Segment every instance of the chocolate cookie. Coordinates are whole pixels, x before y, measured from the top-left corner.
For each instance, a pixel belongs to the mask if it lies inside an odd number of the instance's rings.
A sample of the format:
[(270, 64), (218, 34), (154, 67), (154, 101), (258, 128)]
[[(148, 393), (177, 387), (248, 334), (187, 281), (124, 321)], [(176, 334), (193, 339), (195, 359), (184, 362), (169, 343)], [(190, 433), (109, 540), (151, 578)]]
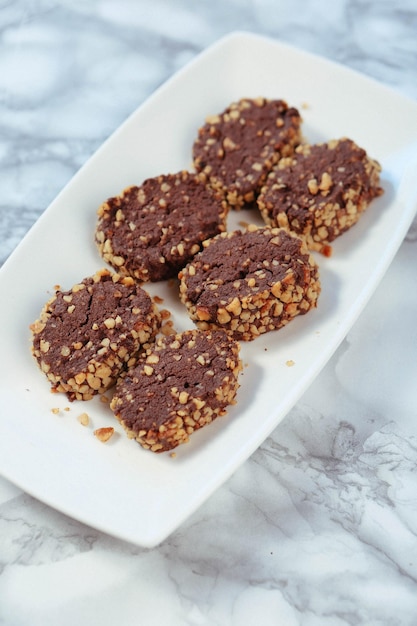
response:
[(297, 315), (305, 313), (315, 306), (320, 292), (320, 285), (317, 266), (302, 239), (284, 229), (259, 228), (251, 224), (246, 231), (223, 233), (204, 243), (205, 248), (180, 272), (180, 298), (185, 305), (192, 320), (202, 329), (222, 328), (229, 332), (235, 339), (249, 341), (262, 334), (282, 327)]
[(319, 251), (328, 256), (331, 252), (331, 248), (328, 244), (358, 221), (360, 216), (372, 199), (383, 193), (378, 181), (381, 168), (378, 162), (368, 157), (365, 151), (349, 139), (344, 138), (320, 144), (299, 146), (293, 156), (283, 158), (268, 176), (257, 201), (264, 221), (271, 226), (284, 227), (304, 236), (310, 249)]
[(143, 447), (154, 452), (168, 451), (188, 441), (191, 434), (225, 413), (228, 406), (233, 403), (239, 386), (238, 375), (241, 369), (238, 343), (230, 339), (224, 331), (205, 332), (197, 330), (192, 330), (160, 339), (141, 356), (135, 368), (128, 371), (118, 382), (110, 406), (130, 438), (136, 439)]
[(96, 232), (96, 240), (101, 256), (123, 275), (130, 275), (142, 281), (157, 281), (175, 276), (182, 267), (200, 250), (202, 241), (217, 234), (225, 229), (225, 222), (227, 215), (227, 206), (218, 193), (204, 185), (194, 173), (182, 171), (175, 174), (163, 175), (145, 180), (141, 186), (133, 186), (126, 189), (118, 196), (109, 199), (98, 210), (99, 217)]
[(104, 269), (74, 285), (69, 291), (57, 290), (55, 294), (45, 305), (38, 320), (31, 325), (33, 354), (52, 386), (52, 392), (64, 392), (70, 400), (88, 400), (98, 393), (102, 393), (114, 383), (122, 370), (135, 363), (139, 349), (154, 337), (160, 325), (160, 316), (149, 295), (129, 277), (123, 278)]
[(195, 167), (214, 188), (222, 192), (231, 206), (236, 209), (252, 204), (256, 199), (257, 194), (268, 173), (280, 157), (292, 154), (294, 147), (300, 143), (300, 132), (301, 118), (297, 109), (289, 107), (285, 101), (262, 98), (252, 99), (244, 98), (232, 104), (221, 113), (207, 118), (206, 123), (199, 129), (198, 136), (193, 146), (193, 161)]

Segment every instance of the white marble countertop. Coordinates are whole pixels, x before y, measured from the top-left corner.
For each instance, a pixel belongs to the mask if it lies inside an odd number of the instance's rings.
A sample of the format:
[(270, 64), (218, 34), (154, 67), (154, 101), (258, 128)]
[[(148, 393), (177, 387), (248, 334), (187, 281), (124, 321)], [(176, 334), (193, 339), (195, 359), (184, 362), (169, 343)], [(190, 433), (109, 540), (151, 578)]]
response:
[[(288, 416), (256, 452), (197, 512), (156, 549), (141, 549), (92, 529), (46, 506), (0, 477), (0, 624), (7, 626), (126, 625), (339, 626), (346, 625), (411, 626), (417, 623), (417, 335), (417, 227), (414, 223), (381, 285), (336, 354)], [(417, 100), (417, 6), (415, 0), (348, 1), (262, 0), (90, 0), (16, 0), (0, 4), (0, 263), (4, 262), (37, 218), (93, 152), (152, 91), (209, 44), (237, 28), (271, 36), (357, 69)]]

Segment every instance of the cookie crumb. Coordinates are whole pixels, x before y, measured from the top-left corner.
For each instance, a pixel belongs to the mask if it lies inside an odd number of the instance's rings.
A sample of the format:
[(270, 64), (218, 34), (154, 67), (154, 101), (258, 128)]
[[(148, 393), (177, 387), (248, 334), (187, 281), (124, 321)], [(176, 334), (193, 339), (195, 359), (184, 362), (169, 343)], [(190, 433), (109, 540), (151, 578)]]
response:
[(295, 365), (295, 361), (294, 361), (291, 359), (290, 359), (286, 361), (286, 365), (289, 367), (293, 367)]

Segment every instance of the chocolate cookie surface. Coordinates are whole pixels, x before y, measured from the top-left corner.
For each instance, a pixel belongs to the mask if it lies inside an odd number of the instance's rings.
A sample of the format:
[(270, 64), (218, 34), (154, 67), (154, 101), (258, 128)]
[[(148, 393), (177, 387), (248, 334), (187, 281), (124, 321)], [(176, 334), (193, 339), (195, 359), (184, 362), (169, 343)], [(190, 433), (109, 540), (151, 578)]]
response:
[(118, 196), (109, 199), (98, 209), (98, 222), (96, 230), (96, 240), (101, 256), (123, 275), (130, 275), (141, 281), (157, 281), (176, 276), (179, 270), (200, 250), (202, 241), (224, 230), (227, 213), (227, 205), (218, 194), (203, 184), (195, 174), (184, 171), (174, 174), (162, 175), (145, 180), (141, 186), (133, 186), (126, 189)]
[(293, 156), (281, 159), (268, 176), (257, 200), (263, 219), (268, 225), (284, 227), (304, 236), (310, 249), (329, 255), (332, 250), (328, 244), (356, 223), (373, 198), (381, 195), (382, 190), (379, 184), (379, 176), (381, 168), (378, 162), (368, 157), (365, 151), (349, 139), (344, 138), (320, 144), (299, 146)]
[(251, 99), (244, 98), (228, 106), (222, 113), (208, 117), (206, 123), (199, 129), (198, 136), (193, 145), (193, 162), (197, 171), (203, 173), (207, 181), (216, 189), (222, 192), (231, 206), (237, 209), (254, 202), (257, 194), (268, 173), (279, 158), (291, 154), (300, 141), (300, 132), (301, 118), (299, 112), (282, 100), (271, 100), (264, 98)]
[(188, 441), (191, 434), (225, 413), (228, 406), (233, 403), (239, 386), (238, 377), (241, 367), (239, 356), (239, 344), (231, 339), (224, 331), (205, 332), (198, 330), (192, 330), (161, 338), (141, 356), (134, 368), (129, 370), (118, 382), (110, 405), (116, 417), (125, 429), (129, 437), (134, 439), (145, 448), (155, 452), (170, 450)]
[(32, 337), (32, 352), (40, 367), (52, 385), (52, 391), (65, 393), (70, 400), (88, 400), (98, 393), (102, 393), (114, 383), (122, 370), (134, 364), (140, 347), (154, 337), (160, 325), (160, 315), (148, 294), (129, 277), (123, 278), (104, 269), (87, 278), (67, 291), (57, 290), (54, 296), (45, 304), (38, 319), (31, 325)]
[(258, 228), (250, 225), (247, 230), (223, 233), (204, 243), (205, 247), (180, 273), (180, 297), (192, 319), (200, 329), (223, 328), (236, 339), (249, 341), (263, 333), (282, 327), (297, 315), (305, 313), (316, 306), (320, 290), (317, 264), (301, 238), (283, 229)]

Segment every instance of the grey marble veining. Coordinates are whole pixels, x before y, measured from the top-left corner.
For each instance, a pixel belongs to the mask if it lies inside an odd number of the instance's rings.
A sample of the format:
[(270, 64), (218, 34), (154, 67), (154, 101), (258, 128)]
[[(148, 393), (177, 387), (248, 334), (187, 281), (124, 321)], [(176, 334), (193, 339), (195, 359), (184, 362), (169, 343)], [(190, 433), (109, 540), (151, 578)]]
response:
[[(77, 624), (125, 625), (306, 626), (414, 626), (417, 622), (417, 412), (416, 317), (417, 227), (414, 223), (393, 263), (368, 306), (325, 369), (286, 418), (235, 475), (159, 547), (148, 551), (120, 541), (62, 515), (0, 478), (0, 624), (7, 626), (63, 626)], [(417, 100), (417, 6), (415, 0), (392, 1), (216, 0), (142, 1), (18, 0), (0, 3), (0, 261), (4, 262), (42, 212), (94, 151), (147, 96), (200, 51), (231, 30), (243, 29), (271, 36), (342, 63), (375, 78)]]

